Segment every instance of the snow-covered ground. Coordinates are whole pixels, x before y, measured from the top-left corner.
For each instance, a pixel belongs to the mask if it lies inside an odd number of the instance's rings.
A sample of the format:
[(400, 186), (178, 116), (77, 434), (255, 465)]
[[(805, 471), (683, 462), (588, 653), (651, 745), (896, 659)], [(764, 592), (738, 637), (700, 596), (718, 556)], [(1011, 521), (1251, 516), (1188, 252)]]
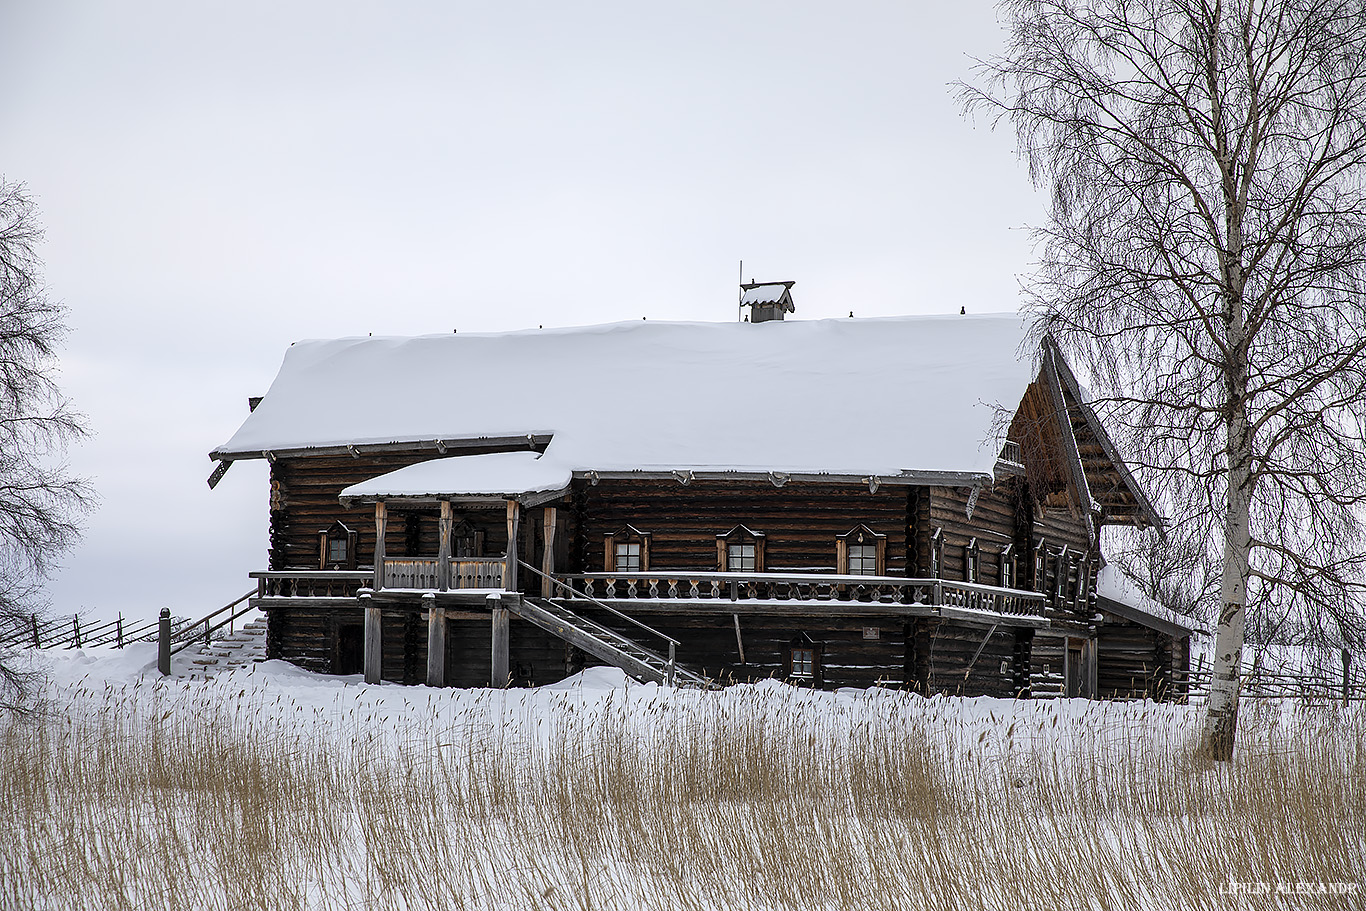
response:
[(0, 790), (9, 832), (0, 842), (0, 908), (451, 908), (1360, 907), (1366, 887), (1366, 711), (1265, 700), (1245, 705), (1239, 758), (1231, 767), (1207, 764), (1194, 753), (1200, 708), (1148, 703), (931, 698), (890, 690), (807, 691), (772, 682), (708, 692), (635, 684), (613, 669), (593, 669), (554, 686), (507, 691), (365, 685), (360, 679), (319, 676), (277, 661), (195, 682), (159, 677), (153, 647), (29, 654), (49, 676), (38, 715), (0, 720)]

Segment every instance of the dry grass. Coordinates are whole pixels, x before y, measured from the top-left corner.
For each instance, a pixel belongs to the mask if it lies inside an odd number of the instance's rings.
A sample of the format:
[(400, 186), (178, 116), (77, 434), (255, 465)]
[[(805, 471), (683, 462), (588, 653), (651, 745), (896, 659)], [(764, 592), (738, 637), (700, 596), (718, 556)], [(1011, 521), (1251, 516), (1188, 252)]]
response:
[(0, 721), (0, 906), (17, 909), (608, 908), (1045, 908), (1361, 907), (1363, 897), (1229, 896), (1227, 883), (1366, 883), (1366, 714), (1264, 705), (1245, 709), (1239, 761), (1227, 767), (1194, 758), (1196, 711), (1161, 706), (937, 700), (876, 691), (854, 699), (772, 686), (675, 695), (645, 690), (547, 694), (336, 688), (327, 702), (295, 701), (279, 687), (95, 683), (56, 692), (46, 714)]

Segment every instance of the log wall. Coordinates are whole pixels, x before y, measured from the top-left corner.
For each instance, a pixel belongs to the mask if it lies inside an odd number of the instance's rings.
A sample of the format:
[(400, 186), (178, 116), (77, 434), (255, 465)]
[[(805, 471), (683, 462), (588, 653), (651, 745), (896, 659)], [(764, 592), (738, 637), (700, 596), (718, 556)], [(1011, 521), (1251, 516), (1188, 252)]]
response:
[(908, 488), (885, 486), (871, 494), (866, 486), (790, 482), (780, 489), (765, 481), (694, 481), (686, 486), (671, 480), (603, 480), (596, 485), (576, 481), (576, 540), (573, 548), (577, 571), (600, 571), (604, 564), (604, 538), (629, 524), (650, 535), (650, 568), (704, 571), (717, 570), (716, 536), (741, 525), (765, 535), (766, 571), (836, 571), (836, 538), (861, 524), (886, 537), (886, 573), (904, 576), (907, 565)]

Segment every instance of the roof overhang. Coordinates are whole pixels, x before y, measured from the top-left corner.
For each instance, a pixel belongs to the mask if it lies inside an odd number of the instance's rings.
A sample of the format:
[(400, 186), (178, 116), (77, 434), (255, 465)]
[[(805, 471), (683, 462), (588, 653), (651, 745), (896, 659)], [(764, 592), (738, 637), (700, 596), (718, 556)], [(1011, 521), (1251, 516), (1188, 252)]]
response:
[(1193, 623), (1189, 624), (1166, 618), (1157, 616), (1142, 608), (1104, 595), (1097, 595), (1097, 605), (1101, 610), (1175, 638), (1184, 638), (1204, 630)]

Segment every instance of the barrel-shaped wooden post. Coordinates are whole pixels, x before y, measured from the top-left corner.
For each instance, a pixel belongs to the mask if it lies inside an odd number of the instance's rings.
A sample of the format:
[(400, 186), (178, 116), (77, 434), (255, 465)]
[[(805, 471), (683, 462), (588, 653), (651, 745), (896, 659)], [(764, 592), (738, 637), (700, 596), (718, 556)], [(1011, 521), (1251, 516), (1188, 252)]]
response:
[(554, 584), (551, 578), (555, 571), (555, 552), (557, 525), (557, 509), (553, 507), (546, 507), (544, 511), (543, 528), (543, 535), (544, 543), (542, 565), (542, 572), (546, 574), (541, 580), (541, 596), (547, 598), (555, 597)]
[(376, 541), (374, 552), (374, 587), (377, 591), (385, 586), (384, 571), (384, 564), (386, 553), (387, 507), (383, 501), (377, 501), (375, 505)]
[(490, 595), (487, 600), (491, 610), (491, 634), (492, 646), (491, 663), (492, 667), (490, 684), (494, 688), (506, 688), (509, 683), (509, 656), (510, 622), (509, 610), (503, 606), (500, 598), (496, 595)]
[(437, 586), (440, 591), (447, 591), (451, 585), (451, 559), (453, 524), (453, 512), (451, 503), (447, 499), (440, 502), (439, 537), (437, 575)]
[(422, 596), (422, 602), (428, 614), (427, 671), (427, 685), (435, 687), (445, 687), (446, 609), (438, 607), (435, 593), (428, 592)]
[(171, 664), (171, 622), (169, 609), (165, 608), (160, 610), (158, 632), (158, 669), (163, 676), (169, 676)]
[(518, 566), (519, 552), (518, 541), (520, 533), (520, 505), (516, 500), (510, 499), (507, 503), (507, 521), (508, 541), (503, 588), (510, 591), (518, 591)]
[(368, 593), (362, 593), (359, 598), (364, 609), (363, 662), (365, 682), (369, 684), (379, 684), (382, 677), (382, 633), (380, 608), (374, 606), (373, 597)]

